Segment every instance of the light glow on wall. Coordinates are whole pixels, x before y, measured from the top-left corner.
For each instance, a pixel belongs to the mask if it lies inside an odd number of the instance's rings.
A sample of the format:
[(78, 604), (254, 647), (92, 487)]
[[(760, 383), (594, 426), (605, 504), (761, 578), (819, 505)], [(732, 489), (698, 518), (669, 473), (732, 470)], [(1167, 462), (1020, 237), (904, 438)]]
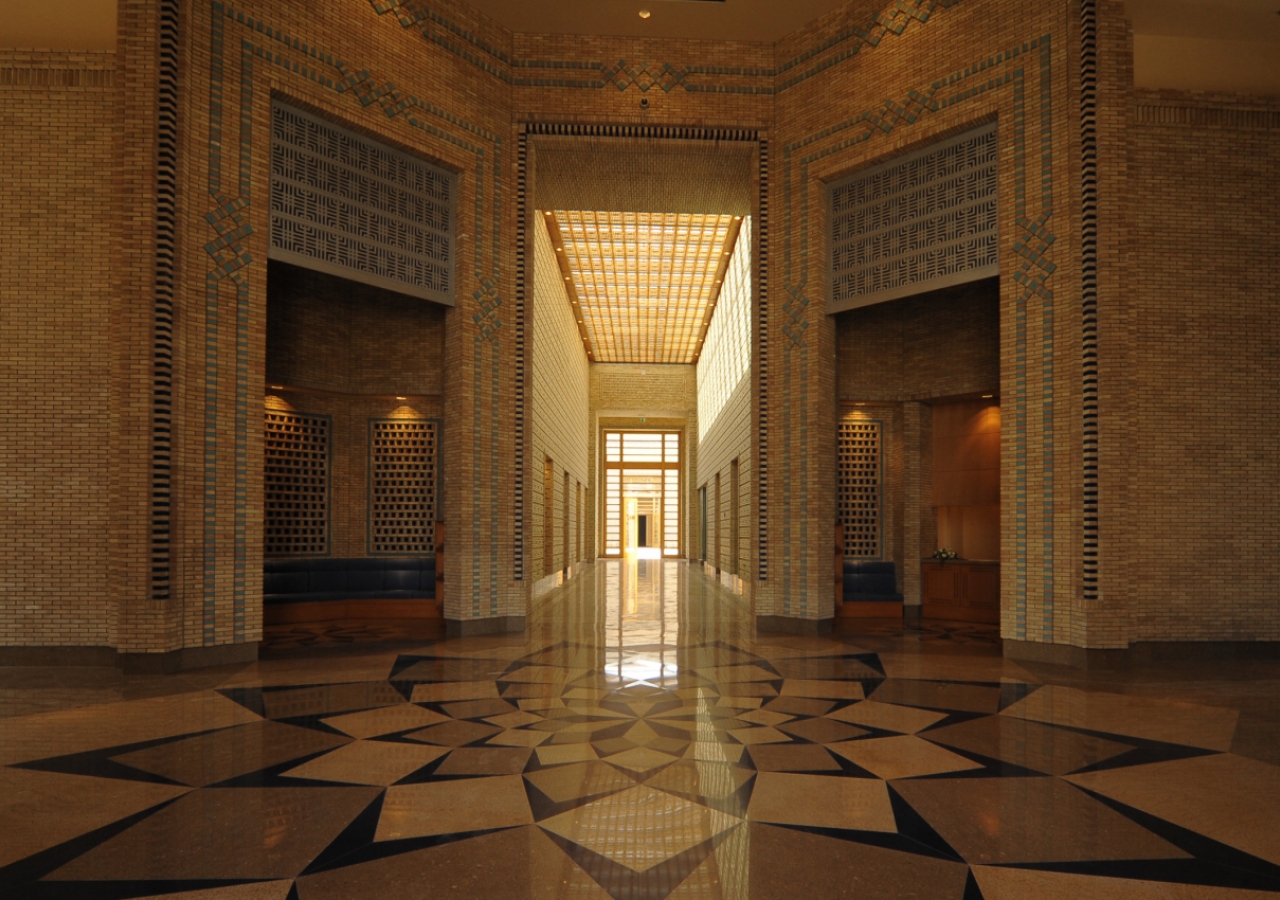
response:
[(708, 329), (703, 349), (697, 365), (697, 392), (699, 439), (704, 439), (734, 392), (750, 370), (752, 347), (752, 248), (753, 234), (752, 219), (748, 216), (744, 221), (725, 276), (718, 303)]

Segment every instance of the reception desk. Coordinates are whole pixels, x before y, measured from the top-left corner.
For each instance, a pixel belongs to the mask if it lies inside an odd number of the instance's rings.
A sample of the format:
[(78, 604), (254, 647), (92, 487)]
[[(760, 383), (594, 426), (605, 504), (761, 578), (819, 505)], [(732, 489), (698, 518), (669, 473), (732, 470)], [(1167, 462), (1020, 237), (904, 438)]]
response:
[(944, 562), (930, 559), (922, 562), (922, 614), (926, 618), (998, 624), (1000, 611), (1000, 574), (998, 562), (959, 560)]

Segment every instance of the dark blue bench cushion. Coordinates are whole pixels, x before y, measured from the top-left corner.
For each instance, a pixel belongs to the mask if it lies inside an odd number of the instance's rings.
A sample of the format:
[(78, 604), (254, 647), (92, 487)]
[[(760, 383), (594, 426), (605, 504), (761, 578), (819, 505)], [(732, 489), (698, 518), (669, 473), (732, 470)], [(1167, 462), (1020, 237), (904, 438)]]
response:
[(845, 602), (903, 602), (903, 595), (897, 591), (896, 576), (896, 566), (892, 561), (856, 562), (845, 561), (843, 569), (843, 598)]
[(435, 561), (434, 557), (419, 558), (315, 558), (269, 559), (264, 562), (264, 603), (279, 603), (378, 598), (395, 599), (435, 599)]

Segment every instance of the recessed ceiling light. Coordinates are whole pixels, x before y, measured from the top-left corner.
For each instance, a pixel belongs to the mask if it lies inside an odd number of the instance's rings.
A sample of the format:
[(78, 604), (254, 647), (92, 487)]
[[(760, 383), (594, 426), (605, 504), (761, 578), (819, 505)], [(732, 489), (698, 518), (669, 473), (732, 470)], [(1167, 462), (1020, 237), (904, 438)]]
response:
[(982, 394), (982, 399), (992, 399), (994, 395), (992, 394), (984, 394), (983, 396)]
[(650, 11), (646, 9), (640, 9), (639, 14), (640, 18), (644, 19), (648, 19), (651, 15)]
[(270, 385), (270, 389), (275, 390), (283, 390), (283, 386), (281, 385)]
[(404, 396), (397, 396), (394, 398), (398, 401), (402, 401), (408, 399)]

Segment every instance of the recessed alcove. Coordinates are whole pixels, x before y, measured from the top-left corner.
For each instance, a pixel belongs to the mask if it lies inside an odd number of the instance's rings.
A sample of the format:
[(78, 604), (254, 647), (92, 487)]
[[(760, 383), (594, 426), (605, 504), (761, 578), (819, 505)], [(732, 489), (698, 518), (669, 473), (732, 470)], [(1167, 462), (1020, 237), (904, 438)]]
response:
[(922, 602), (924, 561), (938, 548), (950, 548), (966, 560), (1000, 560), (1000, 327), (998, 278), (989, 278), (837, 313), (836, 317), (838, 411), (837, 514), (842, 524), (845, 563), (892, 562), (898, 590), (909, 610)]

